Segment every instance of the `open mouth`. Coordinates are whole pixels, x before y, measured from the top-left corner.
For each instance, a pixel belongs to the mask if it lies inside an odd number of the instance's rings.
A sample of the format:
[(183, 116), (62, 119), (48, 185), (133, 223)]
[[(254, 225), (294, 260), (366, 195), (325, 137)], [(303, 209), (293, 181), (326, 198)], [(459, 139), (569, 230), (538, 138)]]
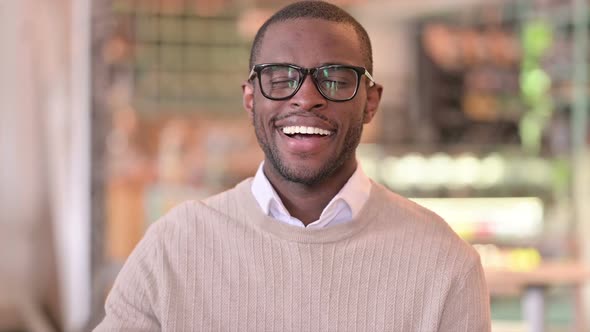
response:
[(282, 128), (281, 131), (288, 137), (301, 139), (305, 138), (324, 137), (328, 137), (334, 133), (331, 131), (316, 127), (306, 126), (288, 126)]

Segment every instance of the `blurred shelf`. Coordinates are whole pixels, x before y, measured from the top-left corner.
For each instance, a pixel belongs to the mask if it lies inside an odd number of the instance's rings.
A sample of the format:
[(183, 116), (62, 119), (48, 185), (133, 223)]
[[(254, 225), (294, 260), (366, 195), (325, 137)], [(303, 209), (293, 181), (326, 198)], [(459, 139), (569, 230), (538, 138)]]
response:
[(568, 286), (580, 286), (585, 283), (590, 279), (590, 268), (578, 261), (570, 261), (556, 262), (549, 261), (541, 263), (536, 269), (522, 271), (500, 268), (485, 268), (486, 279), (491, 295), (503, 295), (519, 293), (532, 286), (539, 287)]

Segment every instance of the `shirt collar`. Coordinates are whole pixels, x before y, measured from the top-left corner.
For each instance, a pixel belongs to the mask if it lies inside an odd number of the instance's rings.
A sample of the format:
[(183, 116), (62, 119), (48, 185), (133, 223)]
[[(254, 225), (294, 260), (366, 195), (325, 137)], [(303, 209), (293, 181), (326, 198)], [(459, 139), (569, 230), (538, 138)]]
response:
[[(352, 220), (359, 212), (368, 199), (371, 188), (371, 182), (359, 163), (354, 173), (340, 191), (330, 202), (325, 208), (318, 220), (309, 225), (318, 228), (324, 227), (330, 224), (338, 224)], [(288, 224), (304, 226), (302, 222), (292, 217), (284, 206), (280, 198), (264, 173), (263, 168), (264, 162), (261, 162), (252, 183), (251, 190), (263, 213)]]
[(274, 189), (265, 175), (263, 169), (264, 162), (261, 162), (259, 166), (255, 176), (253, 180), (251, 189), (254, 196), (259, 205), (263, 211), (264, 215), (269, 215), (270, 205), (273, 200), (277, 200), (280, 202), (278, 195)]

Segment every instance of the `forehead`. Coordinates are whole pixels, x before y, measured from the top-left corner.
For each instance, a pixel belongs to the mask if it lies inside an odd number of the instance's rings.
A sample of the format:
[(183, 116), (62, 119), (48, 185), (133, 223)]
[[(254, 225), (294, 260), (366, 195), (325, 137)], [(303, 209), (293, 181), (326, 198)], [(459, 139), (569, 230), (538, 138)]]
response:
[(364, 66), (363, 58), (360, 51), (361, 44), (355, 30), (348, 24), (311, 18), (301, 18), (288, 20), (270, 25), (264, 35), (256, 61), (258, 63), (291, 63), (307, 67), (311, 67), (329, 63), (335, 63)]

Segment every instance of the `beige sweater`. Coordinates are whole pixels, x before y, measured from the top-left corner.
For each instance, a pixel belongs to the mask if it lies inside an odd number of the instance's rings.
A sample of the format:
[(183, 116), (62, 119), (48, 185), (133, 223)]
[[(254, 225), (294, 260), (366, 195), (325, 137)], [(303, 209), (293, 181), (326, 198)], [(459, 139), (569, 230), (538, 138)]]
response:
[(124, 265), (106, 302), (106, 317), (95, 331), (412, 331), (486, 332), (490, 330), (489, 300), (479, 256), (469, 245), (456, 236), (440, 217), (374, 183), (368, 202), (353, 222), (322, 229), (306, 229), (287, 225), (263, 215), (250, 190), (251, 178), (228, 191), (201, 202), (191, 201), (178, 206), (152, 226)]

